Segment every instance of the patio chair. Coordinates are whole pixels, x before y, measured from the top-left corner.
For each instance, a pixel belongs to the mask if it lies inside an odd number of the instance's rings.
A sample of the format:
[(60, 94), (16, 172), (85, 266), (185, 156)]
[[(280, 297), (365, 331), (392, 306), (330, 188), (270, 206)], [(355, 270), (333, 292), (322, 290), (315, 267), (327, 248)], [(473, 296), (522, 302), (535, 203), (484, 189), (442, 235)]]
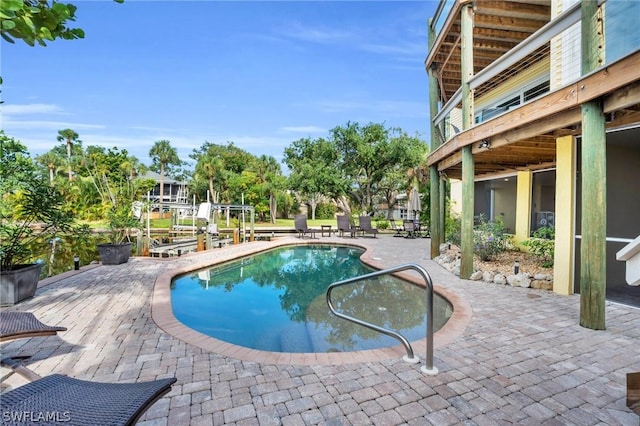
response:
[(404, 230), (402, 227), (398, 226), (395, 220), (396, 219), (390, 219), (390, 226), (392, 230), (396, 232), (394, 235), (394, 237), (403, 237), (403, 234)]
[(404, 220), (403, 223), (403, 228), (406, 233), (405, 238), (412, 238), (410, 239), (416, 238), (417, 229), (416, 228), (415, 222), (411, 220)]
[(295, 228), (298, 233), (298, 238), (303, 238), (307, 233), (312, 238), (316, 238), (314, 234), (320, 230), (308, 228), (306, 215), (295, 215), (294, 218), (294, 222)]
[[(100, 424), (129, 425), (135, 424), (145, 411), (159, 399), (169, 392), (176, 379), (170, 378), (138, 383), (103, 383), (80, 380), (58, 374), (54, 374), (29, 383), (2, 394), (2, 415), (11, 415), (11, 424), (30, 424), (42, 421), (47, 423), (68, 422), (74, 425), (96, 425)], [(47, 415), (46, 419), (40, 417)]]
[(66, 331), (66, 327), (50, 326), (40, 322), (31, 312), (9, 311), (0, 311), (0, 342), (8, 341), (16, 339), (34, 337), (55, 335), (60, 331)]
[[(0, 363), (31, 382), (1, 395), (3, 415), (10, 415), (10, 424), (29, 424), (43, 422), (49, 424), (53, 422), (68, 422), (75, 425), (91, 425), (102, 424), (133, 425), (147, 409), (170, 390), (176, 379), (170, 378), (138, 383), (103, 383), (80, 380), (57, 374), (50, 375), (43, 378), (23, 365), (19, 360), (24, 357), (6, 357)], [(0, 313), (0, 342), (24, 338), (55, 335), (60, 331), (67, 331), (65, 327), (51, 326), (41, 323), (31, 312), (4, 311)]]
[(360, 232), (361, 232), (363, 236), (366, 234), (370, 234), (375, 238), (377, 238), (378, 231), (377, 229), (372, 227), (371, 222), (371, 217), (369, 216), (359, 216), (359, 224), (358, 228)]
[(346, 215), (337, 215), (337, 228), (339, 232), (341, 237), (344, 237), (345, 232), (349, 233), (350, 237), (355, 238), (358, 231), (358, 228), (354, 226), (350, 223), (350, 218)]

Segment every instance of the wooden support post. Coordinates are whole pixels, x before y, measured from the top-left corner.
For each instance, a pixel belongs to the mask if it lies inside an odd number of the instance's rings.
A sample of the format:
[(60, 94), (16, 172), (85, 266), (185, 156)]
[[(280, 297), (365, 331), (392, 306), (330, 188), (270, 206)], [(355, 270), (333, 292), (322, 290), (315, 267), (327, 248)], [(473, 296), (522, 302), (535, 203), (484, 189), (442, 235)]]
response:
[(447, 194), (447, 190), (450, 185), (448, 181), (444, 178), (440, 178), (439, 193), (440, 216), (439, 223), (440, 230), (440, 234), (442, 238), (442, 242), (445, 242), (446, 237), (445, 226), (446, 222), (446, 218), (448, 215), (446, 202)]
[[(462, 148), (462, 194), (461, 255), (460, 278), (469, 279), (473, 271), (473, 259), (474, 237), (473, 233), (474, 205), (474, 162), (471, 144)], [(469, 129), (473, 123), (473, 93), (468, 82), (473, 75), (473, 4), (469, 3), (462, 7), (461, 16), (461, 67), (462, 89), (462, 125), (464, 130)]]
[[(444, 235), (441, 231), (440, 221), (442, 220), (440, 201), (440, 179), (437, 164), (430, 167), (430, 233), (431, 237), (430, 246), (430, 257), (435, 259), (439, 254), (439, 247), (444, 241)], [(434, 68), (428, 68), (429, 88), (430, 116), (430, 135), (431, 133), (430, 146), (432, 152), (440, 145), (440, 141), (434, 120), (438, 112), (438, 107), (439, 93), (437, 76)], [(429, 43), (429, 47), (432, 47), (436, 37), (435, 31), (432, 27), (432, 19), (429, 19), (428, 27)]]
[(474, 238), (473, 230), (474, 220), (474, 161), (471, 146), (467, 146), (462, 149), (462, 201), (461, 234), (461, 254), (460, 277), (466, 279), (470, 278), (473, 271), (473, 260)]
[(440, 224), (441, 215), (440, 210), (440, 204), (439, 200), (440, 194), (440, 178), (436, 165), (430, 167), (430, 233), (431, 237), (430, 246), (430, 256), (432, 259), (436, 257), (440, 254), (439, 249), (440, 244), (444, 241), (444, 237), (440, 232), (441, 229)]
[[(580, 326), (597, 330), (605, 329), (606, 271), (606, 137), (605, 120), (602, 99), (595, 99), (581, 105), (582, 121), (582, 160), (581, 164), (582, 178), (582, 198), (580, 300)], [(582, 0), (582, 13), (581, 29), (582, 35), (582, 74), (588, 74), (600, 65), (601, 57), (598, 53), (602, 45), (601, 21), (596, 0)]]
[(606, 271), (606, 147), (605, 120), (601, 101), (592, 101), (582, 105), (582, 126), (583, 130), (582, 139), (582, 202), (580, 290), (580, 325), (587, 328), (598, 330), (605, 329)]

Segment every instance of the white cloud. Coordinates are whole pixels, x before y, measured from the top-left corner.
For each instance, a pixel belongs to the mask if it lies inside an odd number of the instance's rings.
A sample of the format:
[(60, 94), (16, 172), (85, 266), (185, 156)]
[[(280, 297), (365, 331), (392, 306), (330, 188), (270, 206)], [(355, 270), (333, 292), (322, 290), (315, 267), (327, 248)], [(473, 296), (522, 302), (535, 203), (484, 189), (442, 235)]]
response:
[(310, 42), (326, 44), (327, 43), (331, 43), (342, 42), (346, 40), (352, 39), (353, 36), (351, 32), (341, 29), (312, 27), (308, 25), (298, 22), (294, 22), (290, 27), (282, 30), (281, 34), (288, 38), (297, 39)]
[(17, 105), (6, 104), (1, 107), (3, 115), (13, 115), (36, 114), (47, 114), (54, 113), (59, 114), (63, 113), (62, 109), (57, 105), (53, 104), (35, 103), (33, 104), (15, 104)]
[(281, 128), (278, 130), (283, 132), (300, 133), (324, 133), (328, 131), (326, 129), (315, 126), (286, 126)]
[(29, 129), (52, 129), (57, 130), (69, 128), (76, 130), (91, 129), (98, 129), (105, 128), (105, 126), (100, 124), (96, 124), (78, 123), (61, 121), (41, 120), (13, 120), (5, 117), (3, 120), (3, 128), (6, 130)]

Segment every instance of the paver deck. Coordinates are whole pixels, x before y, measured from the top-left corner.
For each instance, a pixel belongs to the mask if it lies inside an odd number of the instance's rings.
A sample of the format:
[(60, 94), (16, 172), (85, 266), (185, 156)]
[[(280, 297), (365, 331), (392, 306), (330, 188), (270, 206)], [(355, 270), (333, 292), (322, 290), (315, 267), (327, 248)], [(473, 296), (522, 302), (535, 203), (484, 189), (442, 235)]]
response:
[[(71, 273), (45, 281), (34, 298), (9, 309), (32, 311), (43, 322), (68, 328), (57, 336), (21, 340), (2, 344), (2, 355), (33, 355), (27, 366), (40, 375), (60, 373), (87, 380), (118, 382), (138, 381), (171, 376), (178, 380), (172, 391), (143, 416), (140, 425), (389, 425), (462, 424), (639, 425), (639, 418), (626, 407), (626, 373), (640, 370), (640, 309), (608, 302), (606, 309), (607, 330), (595, 331), (579, 327), (579, 296), (563, 296), (540, 290), (508, 287), (459, 279), (429, 259), (429, 240), (380, 236), (376, 238), (320, 238), (316, 241), (356, 244), (368, 248), (363, 259), (382, 268), (416, 262), (427, 269), (438, 286), (461, 302), (458, 322), (436, 334), (435, 365), (441, 372), (435, 376), (423, 375), (418, 365), (407, 364), (392, 352), (369, 359), (356, 354), (337, 361), (318, 356), (300, 359), (286, 355), (248, 361), (242, 351), (219, 351), (200, 335), (179, 337), (184, 330), (171, 322), (172, 315), (166, 312), (168, 294), (161, 289), (175, 273), (220, 260), (233, 258), (248, 250), (263, 250), (274, 244), (300, 241), (293, 237), (283, 237), (274, 242), (262, 241), (166, 259), (133, 257), (126, 265), (85, 267), (77, 274)], [(2, 390), (21, 385), (25, 380), (2, 368)]]

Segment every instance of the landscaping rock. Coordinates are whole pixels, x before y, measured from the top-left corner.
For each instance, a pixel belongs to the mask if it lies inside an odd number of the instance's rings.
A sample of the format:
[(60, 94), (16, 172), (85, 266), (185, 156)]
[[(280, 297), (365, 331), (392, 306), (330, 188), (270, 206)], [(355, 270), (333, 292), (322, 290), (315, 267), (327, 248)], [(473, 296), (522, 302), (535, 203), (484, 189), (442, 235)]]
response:
[(496, 274), (494, 277), (494, 283), (502, 285), (505, 285), (507, 282), (506, 277), (502, 274)]
[(471, 280), (475, 281), (479, 281), (483, 279), (483, 272), (481, 271), (475, 271), (475, 272), (471, 274), (470, 279)]
[(520, 279), (518, 275), (510, 275), (506, 277), (506, 280), (507, 284), (512, 285), (510, 286), (516, 287), (520, 285)]

